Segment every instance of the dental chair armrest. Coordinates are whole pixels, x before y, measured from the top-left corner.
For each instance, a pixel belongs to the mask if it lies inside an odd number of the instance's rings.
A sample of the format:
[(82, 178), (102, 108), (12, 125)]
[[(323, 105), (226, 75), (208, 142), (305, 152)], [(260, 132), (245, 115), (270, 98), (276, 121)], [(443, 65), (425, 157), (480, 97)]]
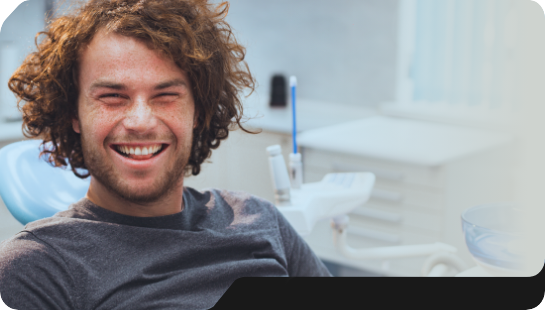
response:
[(440, 252), (449, 252), (454, 253), (458, 250), (450, 245), (438, 242), (430, 244), (381, 247), (374, 248), (354, 249), (347, 244), (348, 216), (341, 216), (333, 219), (332, 223), (334, 242), (337, 250), (345, 256), (345, 257), (353, 259), (388, 259), (414, 257), (425, 256), (431, 255)]
[(349, 221), (348, 216), (344, 215), (332, 219), (331, 225), (333, 229), (333, 236), (336, 249), (344, 256), (351, 259), (389, 259), (428, 256), (422, 269), (423, 276), (437, 277), (438, 276), (446, 276), (452, 273), (452, 267), (459, 272), (466, 270), (467, 266), (462, 260), (452, 253), (458, 252), (456, 248), (447, 244), (439, 242), (430, 244), (398, 246), (355, 249), (347, 245), (347, 232)]

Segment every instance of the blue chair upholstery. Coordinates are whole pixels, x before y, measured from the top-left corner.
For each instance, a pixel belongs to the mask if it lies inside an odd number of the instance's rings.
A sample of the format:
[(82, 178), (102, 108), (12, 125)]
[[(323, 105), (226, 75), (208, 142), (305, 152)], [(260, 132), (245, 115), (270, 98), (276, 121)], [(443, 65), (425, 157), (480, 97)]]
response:
[(39, 156), (40, 151), (39, 146), (42, 140), (29, 140), (10, 144), (0, 150), (0, 196), (11, 213), (23, 225), (33, 221), (51, 216), (56, 213), (67, 209), (69, 205), (84, 197), (90, 184), (90, 178), (83, 180), (75, 176), (69, 166), (65, 169), (52, 166)]

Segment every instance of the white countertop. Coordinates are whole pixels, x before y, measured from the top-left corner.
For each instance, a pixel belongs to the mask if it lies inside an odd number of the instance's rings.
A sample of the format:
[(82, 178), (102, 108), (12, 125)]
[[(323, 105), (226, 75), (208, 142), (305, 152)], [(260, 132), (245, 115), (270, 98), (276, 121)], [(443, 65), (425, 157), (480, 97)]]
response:
[[(316, 101), (312, 100), (298, 99), (296, 112), (297, 122), (297, 131), (299, 132), (343, 123), (369, 117), (377, 114), (375, 110), (371, 109), (348, 105)], [(244, 115), (251, 118), (245, 123), (252, 128), (259, 128), (268, 131), (280, 133), (291, 134), (292, 130), (292, 109), (290, 104), (284, 108), (270, 108), (263, 98), (254, 97), (244, 101)]]
[(427, 166), (438, 166), (470, 154), (506, 144), (512, 141), (512, 137), (505, 134), (477, 129), (413, 120), (379, 116), (374, 116), (364, 119), (307, 131), (302, 133), (298, 137), (298, 142), (300, 146), (316, 149), (400, 162), (404, 163)]

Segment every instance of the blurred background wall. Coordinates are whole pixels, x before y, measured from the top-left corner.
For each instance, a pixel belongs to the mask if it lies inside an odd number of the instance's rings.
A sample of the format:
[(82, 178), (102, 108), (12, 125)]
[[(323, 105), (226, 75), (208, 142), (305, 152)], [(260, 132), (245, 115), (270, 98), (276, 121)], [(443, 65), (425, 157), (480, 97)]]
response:
[(247, 61), (259, 84), (258, 95), (268, 97), (271, 76), (276, 73), (298, 76), (298, 92), (301, 98), (329, 102), (354, 105), (376, 106), (381, 103), (395, 99), (395, 79), (396, 75), (398, 0), (300, 0), (296, 1), (284, 0), (232, 0), (230, 13), (227, 19), (235, 30), (238, 38), (248, 48)]
[(48, 0), (30, 0), (20, 4), (16, 10), (4, 21), (0, 30), (0, 122), (9, 121), (15, 121), (20, 119), (20, 114), (15, 107), (16, 103), (15, 97), (7, 87), (8, 80), (21, 63), (27, 54), (34, 49), (34, 40), (37, 32), (43, 30), (45, 25), (45, 12), (51, 9), (53, 2)]

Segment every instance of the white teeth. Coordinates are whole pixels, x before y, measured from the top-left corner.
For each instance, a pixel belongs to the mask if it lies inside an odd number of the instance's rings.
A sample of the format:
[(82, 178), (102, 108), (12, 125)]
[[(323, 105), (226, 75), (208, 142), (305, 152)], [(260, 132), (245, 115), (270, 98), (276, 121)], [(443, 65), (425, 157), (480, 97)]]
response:
[(118, 146), (118, 150), (121, 152), (126, 154), (127, 152), (126, 151), (126, 147), (122, 146)]
[(117, 149), (121, 152), (128, 155), (140, 155), (144, 156), (157, 153), (162, 149), (162, 145), (154, 145), (156, 146), (142, 147), (138, 147), (134, 148), (126, 146), (118, 146)]

